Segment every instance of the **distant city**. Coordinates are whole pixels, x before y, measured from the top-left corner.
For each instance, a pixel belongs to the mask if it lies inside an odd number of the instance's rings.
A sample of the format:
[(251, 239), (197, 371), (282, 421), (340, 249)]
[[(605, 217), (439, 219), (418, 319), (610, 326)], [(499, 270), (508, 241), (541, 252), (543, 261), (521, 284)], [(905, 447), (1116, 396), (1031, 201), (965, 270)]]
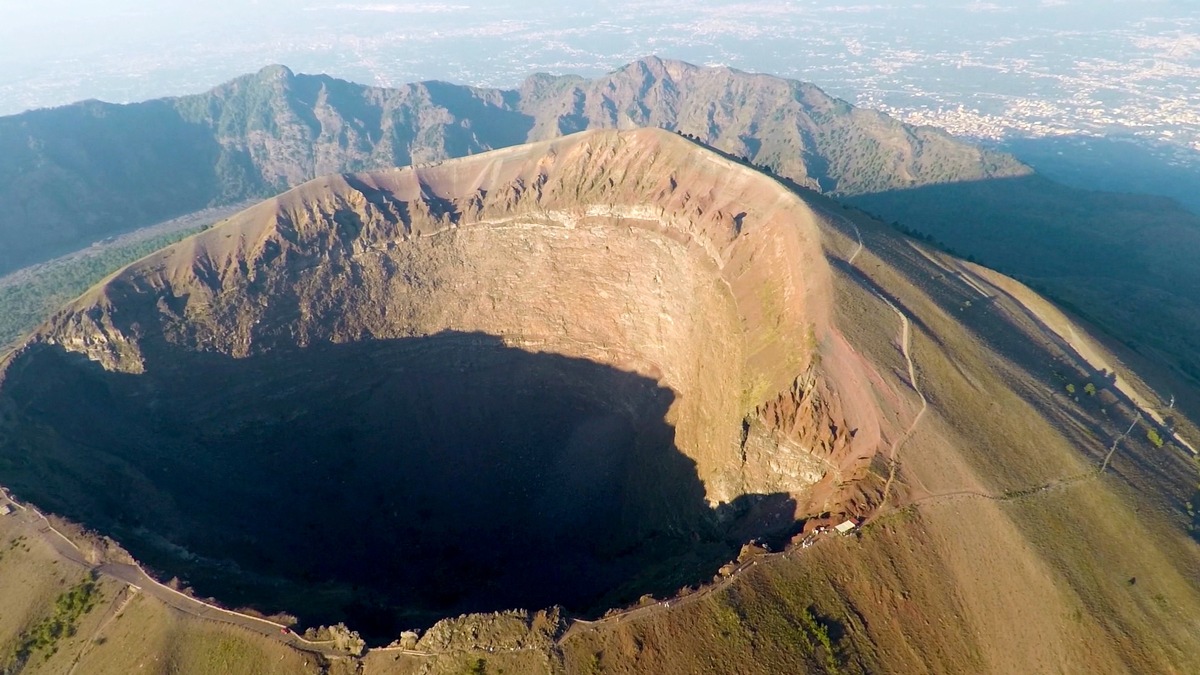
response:
[(253, 3), (219, 2), (198, 7), (173, 0), (150, 8), (131, 0), (118, 0), (87, 12), (50, 12), (57, 0), (50, 0), (44, 14), (0, 4), (0, 40), (11, 47), (0, 54), (0, 115), (91, 98), (122, 102), (200, 91), (270, 63), (283, 63), (300, 72), (322, 72), (367, 84), (392, 85), (430, 78), (483, 86), (513, 87), (532, 71), (597, 75), (649, 54), (804, 79), (857, 105), (883, 110), (907, 122), (941, 127), (956, 135), (996, 144), (1013, 138), (1106, 137), (1130, 140), (1170, 165), (1200, 167), (1200, 5), (1191, 1), (1022, 0), (1000, 3), (936, 0), (920, 3), (885, 1), (866, 4), (826, 1), (666, 2), (659, 0), (569, 3), (519, 2), (363, 2), (259, 0)]

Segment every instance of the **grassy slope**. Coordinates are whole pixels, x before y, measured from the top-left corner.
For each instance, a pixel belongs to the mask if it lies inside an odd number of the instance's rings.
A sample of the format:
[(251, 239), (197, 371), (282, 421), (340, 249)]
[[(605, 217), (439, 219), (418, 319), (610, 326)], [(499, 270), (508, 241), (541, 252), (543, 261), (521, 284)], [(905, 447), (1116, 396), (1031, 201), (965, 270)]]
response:
[[(998, 496), (1092, 468), (1094, 448), (1080, 447), (1068, 428), (1069, 419), (1087, 419), (1085, 411), (1065, 409), (1062, 419), (1005, 392), (1043, 385), (1011, 360), (979, 347), (977, 337), (957, 326), (947, 311), (912, 292), (888, 267), (860, 257), (859, 262), (905, 303), (930, 330), (913, 338), (919, 378), (934, 410), (927, 425), (907, 443), (899, 461), (910, 506), (869, 525), (861, 539), (823, 542), (790, 560), (762, 566), (726, 592), (667, 614), (580, 636), (564, 645), (568, 664), (582, 669), (596, 663), (613, 672), (659, 671), (666, 672), (778, 672), (783, 669), (822, 669), (823, 658), (796, 650), (801, 608), (847, 628), (840, 672), (1191, 672), (1200, 667), (1200, 648), (1186, 618), (1200, 612), (1200, 549), (1186, 537), (1176, 515), (1152, 493), (1110, 476), (1005, 501), (970, 495), (934, 496), (963, 490)], [(849, 289), (842, 313), (888, 316), (868, 295)], [(878, 228), (867, 234), (868, 244), (888, 257), (905, 249), (892, 235)], [(1141, 440), (1132, 446), (1137, 453), (1157, 452)], [(1102, 448), (1107, 440), (1099, 429), (1091, 443)], [(858, 342), (878, 350), (885, 339)], [(936, 270), (923, 268), (927, 279), (936, 279)], [(999, 416), (992, 408), (998, 401), (1006, 412)], [(721, 622), (732, 610), (740, 619)]]
[(992, 268), (1024, 280), (1087, 317), (1094, 324), (1124, 345), (1174, 370), (1160, 386), (1181, 395), (1181, 401), (1194, 414), (1200, 410), (1200, 356), (1200, 270), (1192, 252), (1200, 249), (1200, 218), (1165, 198), (1100, 193), (1068, 188), (1036, 176), (1032, 177), (935, 186), (856, 197), (853, 202), (889, 220), (933, 236), (964, 256), (971, 255)]
[(20, 636), (49, 614), (58, 596), (72, 586), (83, 580), (85, 572), (56, 559), (54, 551), (37, 536), (19, 527), (16, 517), (0, 517), (0, 596), (3, 600), (0, 611), (0, 669), (10, 663), (21, 642)]
[[(1031, 494), (1029, 489), (1094, 469), (1128, 412), (1115, 405), (1105, 413), (1091, 401), (1064, 397), (1054, 375), (1056, 350), (1008, 314), (1003, 303), (984, 303), (887, 227), (858, 218), (868, 249), (855, 263), (914, 316), (913, 355), (931, 412), (901, 449), (898, 505), (909, 504), (878, 519), (857, 538), (835, 539), (757, 567), (726, 589), (664, 611), (576, 633), (552, 656), (572, 672), (773, 672), (790, 671), (887, 672), (1200, 672), (1200, 650), (1192, 617), (1200, 616), (1200, 549), (1183, 531), (1177, 495), (1195, 482), (1189, 466), (1135, 436), (1121, 446), (1112, 473)], [(212, 625), (184, 622), (149, 608), (142, 622), (89, 652), (97, 672), (125, 672), (140, 663), (191, 664), (220, 669), (233, 662), (265, 664), (276, 655), (271, 644)], [(898, 391), (905, 391), (903, 366), (896, 356), (894, 314), (850, 273), (838, 276), (840, 323)], [(542, 655), (457, 654), (438, 661), (434, 672), (464, 672), (485, 657), (487, 672), (526, 671), (546, 662)], [(38, 578), (42, 590), (13, 586), (7, 593), (28, 593), (26, 623), (65, 586)], [(416, 672), (423, 660), (379, 654), (370, 658), (380, 672)], [(844, 256), (854, 245), (849, 232), (828, 232), (831, 249)], [(6, 578), (18, 558), (0, 560)], [(115, 646), (140, 640), (143, 647), (116, 651)]]
[[(856, 262), (914, 315), (913, 350), (931, 411), (901, 449), (898, 506), (854, 537), (831, 539), (756, 566), (724, 590), (633, 618), (576, 631), (560, 646), (566, 672), (761, 673), (791, 672), (896, 673), (948, 672), (1185, 673), (1200, 670), (1200, 648), (1192, 620), (1200, 611), (1200, 548), (1185, 535), (1178, 502), (1160, 496), (1195, 480), (1185, 459), (1163, 475), (1142, 459), (1161, 452), (1139, 437), (1121, 446), (1110, 474), (1031, 494), (1028, 488), (1094, 471), (1118, 424), (1103, 417), (1088, 399), (1077, 404), (1056, 391), (1051, 344), (1034, 344), (1002, 306), (971, 312), (969, 289), (937, 268), (886, 227), (855, 215), (870, 248)], [(903, 366), (897, 358), (894, 314), (848, 273), (839, 276), (839, 321), (858, 349), (889, 373), (890, 384), (902, 390)], [(436, 660), (392, 656), (379, 672), (465, 672), (476, 655), (460, 655)], [(854, 240), (830, 231), (831, 250), (849, 253)], [(832, 651), (821, 645), (820, 626), (828, 634)], [(1008, 330), (999, 331), (996, 321), (1013, 321)], [(482, 654), (495, 669), (504, 662)], [(992, 342), (980, 338), (983, 330), (993, 331)]]
[[(93, 606), (79, 615), (73, 634), (62, 635), (51, 647), (35, 650), (20, 672), (29, 675), (74, 673), (78, 675), (135, 672), (173, 674), (292, 674), (320, 672), (313, 658), (234, 627), (209, 622), (182, 615), (112, 579), (99, 578)], [(12, 658), (22, 633), (54, 614), (56, 598), (88, 577), (85, 570), (58, 557), (33, 529), (12, 516), (0, 518), (0, 636), (0, 672), (13, 664)]]
[(180, 614), (145, 596), (138, 595), (129, 602), (119, 618), (109, 623), (101, 633), (92, 639), (92, 647), (79, 658), (79, 673), (109, 673), (142, 672), (173, 674), (283, 675), (321, 672), (315, 658), (234, 627), (197, 620)]
[[(973, 499), (976, 509), (999, 508), (1017, 550), (1027, 551), (1062, 599), (1059, 604), (1077, 625), (1059, 627), (1033, 643), (1046, 642), (1056, 633), (1065, 637), (1057, 649), (1077, 645), (1066, 664), (1085, 664), (1088, 657), (1108, 653), (1107, 669), (1119, 664), (1138, 672), (1165, 672), (1191, 662), (1184, 670), (1196, 669), (1196, 645), (1179, 624), (1144, 601), (1157, 595), (1170, 598), (1176, 610), (1195, 611), (1199, 606), (1198, 547), (1185, 537), (1179, 501), (1161, 498), (1195, 482), (1189, 462), (1176, 452), (1170, 457), (1135, 434), (1120, 446), (1114, 471), (1119, 477), (1080, 481), (1064, 488), (1001, 502)], [(918, 338), (914, 347), (931, 404), (957, 437), (954, 452), (915, 452), (906, 457), (912, 484), (940, 477), (946, 461), (960, 457), (990, 494), (1018, 493), (1051, 480), (1093, 470), (1130, 413), (1116, 406), (1105, 412), (1085, 396), (1079, 404), (1054, 390), (1060, 386), (1051, 371), (1071, 365), (1066, 353), (1058, 363), (1045, 357), (1055, 351), (1052, 345), (1042, 345), (1042, 353), (1022, 348), (1038, 336), (1009, 316), (1003, 304), (965, 306), (956, 298), (919, 311), (932, 333)], [(1004, 541), (1000, 527), (969, 526), (966, 520), (947, 529), (948, 542), (960, 542), (968, 532), (980, 539), (978, 545)], [(910, 262), (896, 265), (910, 279), (927, 286), (935, 299), (946, 297), (945, 283)], [(1046, 610), (1053, 595), (1033, 594), (1027, 607), (1011, 606), (1010, 626), (1036, 618), (1031, 608)], [(979, 604), (980, 617), (1003, 618), (1007, 594)], [(904, 247), (880, 242), (875, 247), (900, 262)], [(962, 555), (963, 569), (991, 555)], [(1150, 575), (1152, 588), (1146, 588), (1146, 578), (1131, 587), (1127, 581), (1142, 574)], [(936, 508), (947, 508), (952, 501), (929, 501)], [(916, 507), (930, 520), (930, 506)], [(1022, 569), (992, 563), (994, 569)], [(980, 341), (992, 350), (978, 349)]]

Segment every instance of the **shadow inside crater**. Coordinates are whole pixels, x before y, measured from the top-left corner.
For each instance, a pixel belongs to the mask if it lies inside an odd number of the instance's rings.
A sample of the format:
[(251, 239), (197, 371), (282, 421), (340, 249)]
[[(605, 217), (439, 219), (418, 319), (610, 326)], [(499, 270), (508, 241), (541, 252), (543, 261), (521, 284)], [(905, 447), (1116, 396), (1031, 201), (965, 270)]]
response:
[(242, 359), (187, 351), (158, 343), (147, 350), (145, 375), (114, 373), (57, 346), (37, 345), (15, 359), (0, 392), (0, 481), (31, 502), (111, 536), (164, 577), (176, 576), (227, 605), (295, 613), (306, 626), (344, 621), (374, 640), (391, 640), (402, 630), (462, 612), (559, 605), (583, 615), (706, 580), (732, 556), (761, 513), (780, 513), (793, 506), (788, 495), (752, 495), (715, 510), (709, 507), (694, 463), (674, 446), (674, 429), (664, 418), (676, 395), (653, 380), (591, 361), (509, 348), (494, 336), (444, 332), (435, 336), (283, 349)]

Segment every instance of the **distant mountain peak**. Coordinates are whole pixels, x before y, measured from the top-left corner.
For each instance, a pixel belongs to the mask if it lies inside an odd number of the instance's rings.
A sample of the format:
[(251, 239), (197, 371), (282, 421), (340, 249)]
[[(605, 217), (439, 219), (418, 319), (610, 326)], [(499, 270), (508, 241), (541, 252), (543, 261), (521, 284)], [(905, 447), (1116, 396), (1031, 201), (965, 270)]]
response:
[[(914, 130), (884, 116), (867, 119), (813, 88), (787, 80), (648, 55), (603, 77), (533, 75), (515, 92), (430, 82), (395, 88), (370, 87), (323, 76), (298, 75), (282, 64), (270, 65), (217, 87), (208, 93), (114, 108), (101, 104), (77, 104), (55, 112), (34, 112), (8, 118), (0, 126), (0, 174), (19, 177), (0, 187), (0, 213), (11, 213), (13, 227), (0, 226), (0, 271), (36, 260), (48, 252), (213, 205), (270, 195), (320, 175), (429, 162), (597, 128), (659, 127), (689, 133), (717, 149), (749, 160), (804, 185), (844, 196), (1026, 172), (1012, 157), (992, 155), (943, 135)], [(53, 193), (65, 179), (79, 182), (75, 200), (31, 200), (30, 195)], [(36, 233), (22, 224), (39, 222)], [(95, 128), (103, 116), (107, 132)]]
[(271, 64), (260, 69), (256, 74), (256, 78), (262, 81), (286, 80), (290, 80), (295, 77), (295, 73), (285, 65), (279, 64)]
[(634, 70), (639, 70), (643, 73), (652, 75), (658, 79), (676, 80), (687, 74), (701, 70), (702, 68), (694, 64), (680, 60), (663, 58), (656, 55), (650, 55), (637, 60), (618, 70), (617, 72), (628, 72)]

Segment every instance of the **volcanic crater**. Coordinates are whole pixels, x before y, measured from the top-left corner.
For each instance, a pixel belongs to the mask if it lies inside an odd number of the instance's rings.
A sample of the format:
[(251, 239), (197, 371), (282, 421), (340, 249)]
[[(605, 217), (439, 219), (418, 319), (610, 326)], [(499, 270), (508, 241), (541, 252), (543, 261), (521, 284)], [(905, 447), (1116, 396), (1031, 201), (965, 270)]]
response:
[(838, 509), (836, 491), (877, 448), (880, 424), (856, 386), (852, 366), (835, 358), (839, 336), (830, 321), (830, 273), (813, 210), (774, 180), (664, 131), (592, 132), (429, 166), (317, 179), (126, 268), (52, 318), (0, 371), (0, 472), (17, 495), (115, 538), (138, 559), (230, 605), (289, 611), (306, 623), (345, 622), (380, 640), (458, 612), (555, 605), (586, 614), (705, 580), (750, 537), (789, 533), (801, 516)]

